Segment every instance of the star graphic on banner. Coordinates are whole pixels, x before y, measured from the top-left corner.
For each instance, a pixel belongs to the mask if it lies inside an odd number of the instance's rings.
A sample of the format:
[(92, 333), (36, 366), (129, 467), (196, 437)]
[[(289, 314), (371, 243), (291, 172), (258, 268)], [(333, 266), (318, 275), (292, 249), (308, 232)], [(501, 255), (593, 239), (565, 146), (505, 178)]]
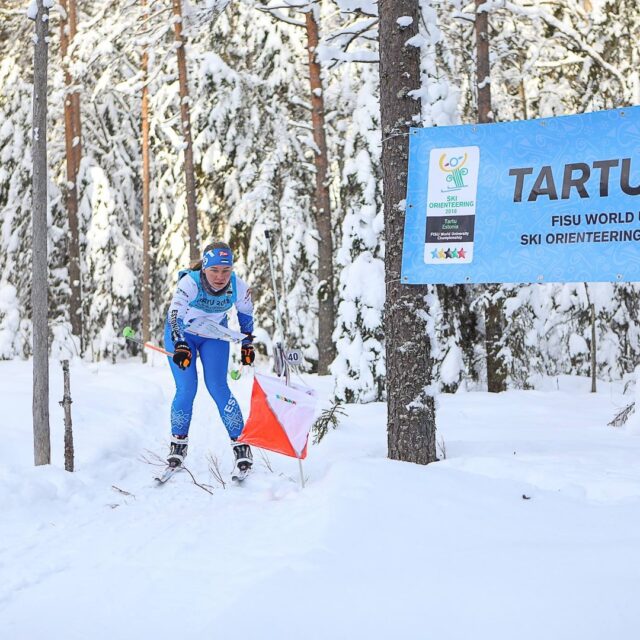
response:
[(452, 257), (450, 248), (445, 251), (445, 258), (450, 259)]
[(439, 250), (435, 249), (431, 252), (431, 258), (433, 259), (437, 259), (438, 257), (438, 251)]
[(455, 249), (453, 249), (452, 253), (451, 251), (451, 256), (452, 258), (457, 259), (458, 257), (458, 251)]
[(445, 257), (444, 251), (441, 249), (439, 249), (438, 252), (438, 258), (440, 259), (444, 259)]
[(465, 259), (466, 257), (466, 256), (464, 248), (460, 248), (462, 249), (458, 250), (458, 257), (461, 259)]

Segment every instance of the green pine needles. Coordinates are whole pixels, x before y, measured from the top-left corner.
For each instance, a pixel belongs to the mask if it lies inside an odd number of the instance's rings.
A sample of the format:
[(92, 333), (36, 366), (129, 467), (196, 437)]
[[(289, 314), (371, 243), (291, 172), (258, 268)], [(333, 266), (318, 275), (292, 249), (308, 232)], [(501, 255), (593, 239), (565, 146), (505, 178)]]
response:
[(330, 408), (323, 410), (321, 414), (312, 427), (313, 439), (313, 443), (317, 444), (325, 437), (329, 430), (329, 428), (335, 429), (339, 426), (340, 418), (347, 415), (340, 400), (334, 400)]

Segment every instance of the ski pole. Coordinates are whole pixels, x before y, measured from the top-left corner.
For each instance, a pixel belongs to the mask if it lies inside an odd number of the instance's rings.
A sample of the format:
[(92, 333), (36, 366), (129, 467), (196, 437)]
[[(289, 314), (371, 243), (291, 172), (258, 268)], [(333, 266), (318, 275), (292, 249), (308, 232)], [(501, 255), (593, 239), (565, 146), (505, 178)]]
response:
[(163, 349), (148, 342), (144, 342), (141, 340), (135, 337), (135, 331), (130, 327), (125, 327), (122, 333), (125, 338), (126, 339), (140, 345), (145, 348), (159, 352), (170, 357), (174, 356), (173, 352), (168, 351)]
[(290, 374), (287, 360), (285, 356), (284, 335), (282, 319), (280, 314), (279, 303), (272, 250), (270, 231), (265, 229), (265, 236), (267, 240), (268, 253), (275, 304), (276, 325), (282, 341), (276, 343), (273, 349), (274, 367), (275, 374), (279, 377), (284, 374), (287, 386), (290, 382)]
[(282, 339), (284, 339), (284, 335), (279, 303), (275, 274), (274, 264), (272, 251), (270, 231), (265, 229), (265, 236), (267, 240), (269, 264), (271, 273), (275, 304), (276, 322), (278, 330)]

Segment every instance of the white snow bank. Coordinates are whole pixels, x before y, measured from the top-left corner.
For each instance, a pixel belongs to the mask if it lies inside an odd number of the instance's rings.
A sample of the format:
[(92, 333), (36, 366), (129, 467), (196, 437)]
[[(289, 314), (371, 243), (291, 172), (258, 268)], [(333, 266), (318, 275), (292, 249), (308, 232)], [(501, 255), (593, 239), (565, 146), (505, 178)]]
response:
[[(254, 638), (377, 639), (403, 637), (489, 640), (559, 638), (632, 640), (639, 629), (640, 519), (640, 437), (628, 430), (605, 427), (617, 408), (627, 401), (610, 387), (597, 394), (587, 394), (588, 380), (554, 380), (549, 392), (460, 393), (439, 398), (439, 439), (447, 460), (426, 467), (386, 460), (385, 404), (347, 407), (348, 417), (317, 446), (312, 446), (305, 464), (308, 488), (299, 490), (296, 461), (269, 453), (267, 462), (256, 452), (256, 472), (242, 486), (223, 489), (208, 475), (208, 453), (217, 457), (226, 476), (232, 467), (227, 436), (202, 385), (194, 410), (188, 466), (200, 482), (213, 485), (213, 496), (195, 486), (185, 472), (160, 489), (152, 485), (153, 468), (140, 457), (166, 453), (173, 382), (164, 361), (156, 358), (154, 366), (71, 364), (77, 472), (62, 471), (61, 375), (54, 364), (51, 386), (53, 466), (32, 467), (30, 362), (0, 362), (3, 446), (0, 450), (0, 617), (6, 637), (147, 640), (174, 637), (177, 623), (181, 639), (198, 639), (241, 635)], [(250, 375), (231, 385), (246, 415), (250, 391)], [(332, 380), (309, 377), (327, 398)]]

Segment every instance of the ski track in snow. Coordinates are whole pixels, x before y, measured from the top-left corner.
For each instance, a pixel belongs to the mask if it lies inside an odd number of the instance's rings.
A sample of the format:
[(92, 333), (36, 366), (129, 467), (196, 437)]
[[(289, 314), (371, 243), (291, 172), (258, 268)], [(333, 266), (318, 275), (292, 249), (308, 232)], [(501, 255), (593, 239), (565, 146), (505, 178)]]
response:
[[(195, 639), (230, 636), (380, 639), (395, 637), (473, 639), (636, 639), (640, 625), (637, 603), (640, 589), (640, 433), (628, 428), (613, 429), (605, 425), (625, 400), (611, 385), (598, 394), (585, 393), (585, 379), (561, 379), (561, 391), (456, 394), (438, 399), (439, 438), (444, 438), (447, 459), (425, 467), (386, 460), (385, 405), (348, 406), (348, 417), (317, 446), (312, 446), (304, 466), (309, 485), (299, 489), (297, 461), (268, 453), (270, 471), (257, 453), (255, 472), (240, 486), (229, 482), (224, 490), (209, 475), (207, 453), (215, 454), (228, 478), (232, 456), (226, 434), (203, 388), (196, 399), (187, 465), (199, 482), (213, 486), (213, 496), (194, 485), (188, 473), (178, 474), (162, 487), (154, 486), (154, 468), (140, 459), (150, 451), (163, 457), (168, 448), (168, 413), (174, 385), (164, 366), (72, 364), (72, 386), (76, 473), (69, 474), (62, 469), (61, 376), (53, 366), (51, 385), (52, 466), (32, 467), (30, 362), (2, 362), (5, 446), (0, 455), (0, 618), (3, 636), (14, 639), (153, 640), (176, 637)], [(247, 417), (250, 376), (231, 384)], [(329, 379), (309, 378), (327, 399), (332, 388)]]

